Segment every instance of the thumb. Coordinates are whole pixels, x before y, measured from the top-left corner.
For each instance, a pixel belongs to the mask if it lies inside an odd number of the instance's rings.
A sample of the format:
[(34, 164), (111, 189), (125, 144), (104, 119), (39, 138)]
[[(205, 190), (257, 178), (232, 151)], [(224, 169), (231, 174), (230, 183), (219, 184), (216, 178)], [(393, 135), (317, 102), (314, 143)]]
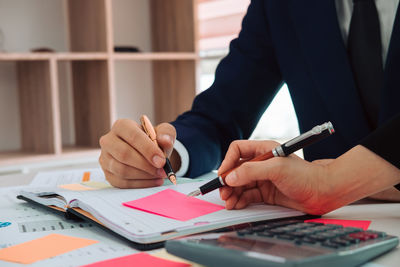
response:
[(274, 158), (263, 161), (253, 162), (247, 162), (243, 164), (230, 173), (225, 177), (225, 181), (227, 185), (234, 187), (243, 186), (251, 183), (257, 181), (265, 180), (269, 180), (272, 182), (283, 175), (286, 175), (282, 172), (286, 169), (285, 168), (287, 158)]
[(170, 156), (171, 152), (172, 152), (174, 143), (176, 138), (176, 131), (173, 125), (172, 125), (168, 123), (160, 123), (156, 128), (157, 140), (158, 144), (166, 154), (168, 156)]

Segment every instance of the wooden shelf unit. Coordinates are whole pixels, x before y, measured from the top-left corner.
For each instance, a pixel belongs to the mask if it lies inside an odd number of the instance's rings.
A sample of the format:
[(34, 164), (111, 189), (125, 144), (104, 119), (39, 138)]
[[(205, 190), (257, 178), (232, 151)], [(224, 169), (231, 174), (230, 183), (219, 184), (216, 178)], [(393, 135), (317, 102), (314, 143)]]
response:
[[(10, 151), (0, 148), (0, 167), (76, 155), (92, 155), (99, 152), (98, 139), (106, 133), (117, 118), (116, 112), (115, 63), (122, 61), (151, 61), (154, 99), (154, 122), (171, 121), (179, 114), (190, 108), (191, 102), (195, 95), (196, 81), (196, 65), (198, 58), (196, 43), (196, 19), (195, 0), (150, 0), (151, 35), (152, 51), (133, 53), (114, 52), (112, 9), (117, 0), (65, 0), (69, 45), (69, 51), (49, 53), (18, 52), (0, 53), (0, 62), (14, 62), (17, 75), (20, 122), (21, 149)], [(59, 64), (67, 63), (70, 74), (70, 82), (72, 90), (74, 131), (74, 144), (64, 145), (62, 139), (62, 124), (60, 106), (60, 91), (63, 87), (59, 75)]]

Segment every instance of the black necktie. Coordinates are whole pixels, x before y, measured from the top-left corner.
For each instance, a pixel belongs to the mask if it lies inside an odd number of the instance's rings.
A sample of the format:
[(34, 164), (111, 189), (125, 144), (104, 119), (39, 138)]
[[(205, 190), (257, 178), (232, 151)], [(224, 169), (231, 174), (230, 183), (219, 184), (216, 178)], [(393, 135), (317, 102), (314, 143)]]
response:
[(348, 41), (348, 53), (354, 77), (361, 99), (361, 101), (371, 127), (375, 129), (377, 125), (380, 102), (380, 91), (383, 85), (383, 74), (382, 51), (380, 28), (378, 13), (375, 4), (374, 0), (353, 0), (353, 12), (351, 20)]

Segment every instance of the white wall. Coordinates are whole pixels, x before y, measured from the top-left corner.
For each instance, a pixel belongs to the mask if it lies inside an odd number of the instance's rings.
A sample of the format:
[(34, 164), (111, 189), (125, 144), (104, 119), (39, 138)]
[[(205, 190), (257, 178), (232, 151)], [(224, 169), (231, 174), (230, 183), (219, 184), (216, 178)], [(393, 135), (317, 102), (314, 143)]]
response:
[(140, 115), (145, 114), (152, 120), (154, 121), (153, 94), (152, 86), (151, 63), (146, 61), (142, 62), (130, 62), (122, 61), (115, 64), (116, 95), (117, 109), (116, 107), (117, 118), (127, 118), (135, 120), (139, 122)]
[(3, 150), (4, 151), (16, 149), (21, 146), (20, 137), (20, 121), (17, 94), (17, 89), (15, 67), (15, 63), (11, 62), (0, 62), (0, 151)]
[[(0, 28), (4, 36), (4, 48), (6, 52), (29, 52), (32, 48), (45, 47), (51, 48), (57, 51), (68, 51), (68, 37), (66, 23), (66, 0), (0, 0)], [(152, 85), (151, 62), (147, 61), (141, 62), (122, 61), (115, 63), (116, 109), (118, 118), (124, 117), (137, 120), (141, 114), (146, 114), (154, 120), (153, 94)], [(151, 52), (151, 43), (149, 5), (149, 0), (112, 0), (113, 10), (113, 27), (114, 45), (134, 45), (144, 52)], [(20, 149), (20, 124), (15, 66), (15, 62), (0, 62), (0, 151)], [(59, 63), (60, 104), (63, 144), (74, 144), (73, 103), (69, 68), (67, 63)]]
[[(0, 30), (2, 33), (2, 38), (0, 50), (8, 52), (27, 52), (34, 48), (43, 47), (43, 46), (54, 49), (57, 51), (65, 51), (67, 47), (65, 28), (64, 4), (62, 0), (36, 0), (32, 1), (20, 0), (0, 0)], [(0, 151), (20, 149), (20, 125), (15, 64), (14, 62), (0, 62)]]
[(0, 27), (5, 38), (4, 47), (7, 52), (29, 52), (32, 48), (45, 47), (54, 49), (57, 51), (67, 51), (67, 46), (65, 22), (64, 3), (62, 0), (0, 0)]
[[(154, 120), (153, 93), (153, 89), (151, 69), (151, 61), (136, 62), (128, 61), (120, 61), (115, 63), (116, 96), (117, 118), (129, 118), (138, 121), (141, 114), (147, 114), (151, 120)], [(113, 0), (113, 27), (114, 45), (129, 45), (138, 47), (143, 52), (151, 52), (151, 33), (149, 0)]]
[(149, 0), (112, 0), (113, 31), (114, 43), (116, 45), (132, 45), (138, 47), (143, 52), (151, 52), (151, 33)]

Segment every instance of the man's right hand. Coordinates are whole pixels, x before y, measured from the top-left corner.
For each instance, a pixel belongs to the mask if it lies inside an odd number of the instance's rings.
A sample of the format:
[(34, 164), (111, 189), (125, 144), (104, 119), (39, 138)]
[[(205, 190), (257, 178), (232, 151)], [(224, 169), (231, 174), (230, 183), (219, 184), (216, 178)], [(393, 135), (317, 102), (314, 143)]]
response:
[(165, 162), (164, 150), (168, 157), (172, 152), (176, 136), (176, 130), (171, 124), (167, 123), (160, 124), (155, 128), (157, 135), (157, 140), (159, 147), (154, 143), (151, 140), (142, 129), (141, 125), (129, 119), (120, 119), (115, 122), (110, 132), (100, 138), (101, 153), (99, 162), (105, 174), (107, 180), (114, 186), (120, 188), (141, 188), (159, 186), (163, 184), (166, 175), (163, 169)]

